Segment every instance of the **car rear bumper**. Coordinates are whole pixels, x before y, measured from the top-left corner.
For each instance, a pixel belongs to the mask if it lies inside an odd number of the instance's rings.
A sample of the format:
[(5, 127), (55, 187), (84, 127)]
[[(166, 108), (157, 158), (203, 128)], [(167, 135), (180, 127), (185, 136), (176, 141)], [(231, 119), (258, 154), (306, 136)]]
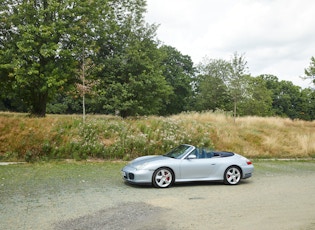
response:
[(252, 165), (249, 165), (242, 167), (242, 179), (245, 179), (251, 177), (254, 171), (254, 166)]

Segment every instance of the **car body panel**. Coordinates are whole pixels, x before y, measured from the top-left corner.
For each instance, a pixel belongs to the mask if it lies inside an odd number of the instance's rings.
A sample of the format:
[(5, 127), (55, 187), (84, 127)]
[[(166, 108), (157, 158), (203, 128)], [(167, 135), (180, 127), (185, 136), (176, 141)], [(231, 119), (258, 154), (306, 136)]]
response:
[(180, 173), (178, 177), (177, 176), (177, 181), (183, 181), (196, 180), (204, 178), (212, 178), (214, 175), (218, 166), (213, 159), (182, 159), (180, 163)]
[(242, 180), (252, 176), (254, 167), (248, 159), (238, 154), (229, 152), (220, 152), (212, 151), (207, 153), (212, 155), (204, 158), (199, 158), (201, 155), (201, 149), (198, 154), (198, 148), (191, 145), (180, 145), (184, 147), (181, 153), (173, 159), (173, 154), (169, 153), (162, 156), (155, 156), (157, 155), (139, 157), (132, 161), (122, 169), (122, 174), (125, 181), (138, 184), (151, 184), (154, 172), (160, 168), (168, 168), (172, 170), (175, 178), (174, 182), (205, 181), (223, 181), (225, 172), (230, 166), (236, 166), (242, 170)]

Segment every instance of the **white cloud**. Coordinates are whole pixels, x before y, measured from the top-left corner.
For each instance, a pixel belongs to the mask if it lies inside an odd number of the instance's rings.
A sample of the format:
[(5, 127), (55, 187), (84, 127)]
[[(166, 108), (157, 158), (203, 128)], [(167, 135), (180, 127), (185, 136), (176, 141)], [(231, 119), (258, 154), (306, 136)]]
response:
[(315, 1), (311, 0), (196, 0), (147, 0), (147, 12), (146, 20), (150, 23), (160, 24), (157, 34), (159, 39), (165, 44), (177, 48), (181, 53), (191, 56), (196, 65), (205, 57), (229, 59), (235, 51), (244, 55), (248, 63), (250, 73), (254, 76), (261, 74), (274, 74), (281, 80), (287, 80), (304, 87), (310, 86), (308, 81), (303, 81), (298, 77), (304, 75), (304, 69), (309, 66), (311, 57), (315, 55)]

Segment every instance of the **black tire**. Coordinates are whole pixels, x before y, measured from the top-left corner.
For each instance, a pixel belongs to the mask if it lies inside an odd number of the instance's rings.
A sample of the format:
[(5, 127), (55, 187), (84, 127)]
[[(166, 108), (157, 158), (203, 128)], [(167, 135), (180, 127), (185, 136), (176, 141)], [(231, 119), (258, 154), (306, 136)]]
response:
[(242, 173), (240, 168), (236, 166), (229, 166), (231, 167), (227, 168), (224, 174), (224, 183), (228, 185), (236, 185), (240, 182), (242, 177)]
[(157, 169), (154, 173), (152, 178), (152, 182), (155, 187), (160, 188), (167, 188), (173, 184), (174, 182), (175, 177), (173, 172), (171, 169), (164, 167)]

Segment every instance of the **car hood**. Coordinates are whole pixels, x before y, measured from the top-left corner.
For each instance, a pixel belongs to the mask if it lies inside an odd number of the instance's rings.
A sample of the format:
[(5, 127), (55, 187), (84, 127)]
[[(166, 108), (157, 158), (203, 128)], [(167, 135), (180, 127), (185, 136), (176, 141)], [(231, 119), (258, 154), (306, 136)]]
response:
[(173, 159), (168, 157), (162, 156), (153, 155), (151, 156), (145, 156), (137, 158), (129, 163), (129, 165), (134, 167), (139, 165), (146, 164), (153, 162), (155, 163), (159, 161), (162, 161), (171, 159)]

